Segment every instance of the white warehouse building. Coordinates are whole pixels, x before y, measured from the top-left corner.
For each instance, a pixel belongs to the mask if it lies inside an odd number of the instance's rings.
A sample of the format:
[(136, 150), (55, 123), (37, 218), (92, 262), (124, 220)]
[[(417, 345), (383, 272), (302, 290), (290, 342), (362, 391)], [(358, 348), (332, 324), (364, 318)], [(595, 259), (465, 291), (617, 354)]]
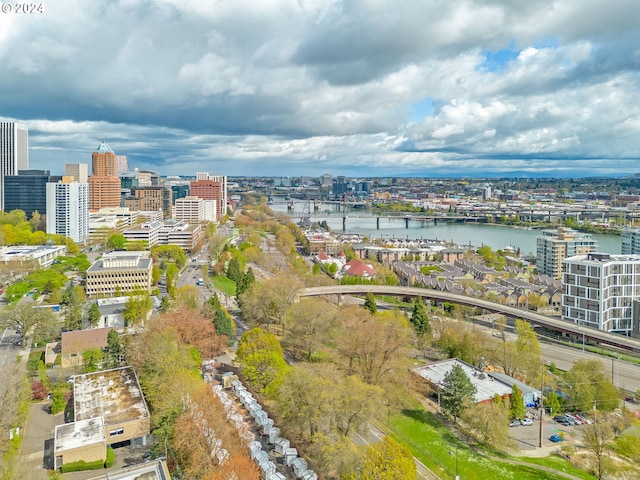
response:
[(577, 255), (564, 260), (562, 311), (563, 320), (609, 332), (627, 335), (637, 335), (640, 315), (640, 255), (615, 255), (603, 253), (591, 253), (584, 255)]

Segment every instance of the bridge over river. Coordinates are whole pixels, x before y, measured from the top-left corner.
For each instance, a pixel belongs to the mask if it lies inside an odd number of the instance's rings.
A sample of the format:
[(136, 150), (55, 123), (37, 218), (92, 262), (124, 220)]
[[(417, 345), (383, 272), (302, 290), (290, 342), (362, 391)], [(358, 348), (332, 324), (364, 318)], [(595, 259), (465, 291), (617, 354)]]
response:
[(298, 297), (334, 295), (364, 295), (370, 292), (379, 295), (401, 296), (406, 297), (419, 297), (432, 300), (455, 303), (460, 305), (481, 308), (490, 312), (502, 314), (509, 317), (520, 318), (529, 322), (534, 325), (553, 331), (579, 338), (583, 337), (591, 342), (629, 351), (640, 352), (640, 340), (577, 325), (555, 318), (478, 298), (445, 292), (437, 290), (398, 286), (366, 285), (350, 285), (346, 286), (334, 286), (303, 288), (298, 293)]

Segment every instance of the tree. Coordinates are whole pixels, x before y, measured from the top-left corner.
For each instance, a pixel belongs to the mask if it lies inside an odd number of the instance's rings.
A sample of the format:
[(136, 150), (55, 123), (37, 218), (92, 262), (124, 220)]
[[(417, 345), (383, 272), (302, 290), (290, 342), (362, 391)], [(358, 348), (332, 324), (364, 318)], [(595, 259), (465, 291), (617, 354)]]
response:
[(565, 403), (568, 409), (579, 411), (587, 411), (594, 407), (602, 411), (611, 411), (618, 407), (620, 400), (619, 394), (617, 390), (610, 381), (610, 377), (604, 374), (602, 362), (595, 360), (578, 360), (573, 365), (571, 369), (565, 375), (565, 382), (569, 388), (564, 392), (567, 396)]
[(510, 419), (515, 419), (519, 420), (524, 418), (526, 411), (523, 398), (522, 393), (515, 383), (512, 387), (512, 393), (510, 399)]
[(369, 312), (358, 307), (347, 307), (341, 311), (341, 322), (339, 335), (336, 347), (338, 351), (348, 362), (348, 371), (358, 373), (365, 382), (372, 384), (379, 384), (386, 375), (390, 373), (396, 361), (402, 358), (410, 332), (407, 319), (398, 311), (385, 311), (373, 316)]
[(130, 295), (126, 301), (123, 316), (126, 326), (131, 326), (136, 325), (142, 322), (146, 319), (147, 315), (152, 308), (152, 301), (150, 295), (144, 291), (143, 293)]
[(363, 307), (368, 310), (371, 314), (375, 315), (377, 312), (377, 306), (376, 302), (375, 297), (372, 292), (368, 292), (365, 297), (365, 299)]
[(530, 323), (516, 318), (515, 323), (515, 328), (517, 333), (516, 346), (516, 350), (519, 360), (519, 371), (525, 375), (531, 382), (540, 372), (541, 358), (541, 350), (538, 339), (534, 330)]
[(308, 361), (311, 361), (312, 354), (326, 337), (328, 333), (335, 323), (335, 308), (324, 299), (316, 298), (303, 298), (298, 303), (294, 303), (289, 309), (287, 313), (287, 323), (289, 326), (287, 334), (287, 340), (295, 352), (302, 354), (304, 353)]
[(127, 241), (124, 235), (120, 233), (115, 233), (110, 236), (107, 240), (106, 246), (110, 249), (115, 250), (124, 251), (127, 245)]
[(83, 350), (82, 354), (84, 365), (84, 372), (88, 373), (95, 372), (99, 370), (99, 366), (103, 359), (103, 352), (98, 348), (89, 348), (91, 349)]
[(274, 335), (266, 332), (260, 328), (256, 327), (244, 333), (240, 339), (236, 353), (236, 359), (241, 366), (241, 370), (246, 379), (250, 382), (260, 391), (265, 391), (270, 384), (274, 388), (286, 370), (287, 366), (280, 343)]
[(235, 326), (229, 314), (225, 312), (222, 308), (218, 308), (215, 313), (214, 324), (217, 334), (226, 336), (229, 341), (233, 338)]
[(245, 272), (236, 286), (236, 295), (240, 295), (246, 291), (254, 284), (255, 280), (254, 272), (250, 266)]
[(107, 346), (105, 349), (105, 355), (104, 357), (107, 368), (115, 368), (122, 365), (124, 358), (124, 348), (120, 340), (120, 336), (116, 330), (110, 330), (107, 336)]
[(441, 386), (440, 401), (442, 409), (452, 417), (456, 421), (469, 406), (474, 403), (475, 394), (477, 393), (477, 389), (459, 364), (455, 364), (451, 370), (445, 375)]
[(89, 309), (88, 316), (90, 325), (92, 328), (96, 326), (101, 318), (101, 314), (98, 306), (96, 302), (92, 303)]
[(297, 294), (301, 284), (300, 280), (296, 277), (286, 272), (280, 272), (270, 279), (261, 284), (254, 283), (248, 290), (239, 297), (244, 318), (251, 322), (270, 325), (272, 323), (280, 324), (282, 328), (282, 332), (284, 335), (286, 314), (289, 306), (297, 300)]
[(49, 337), (52, 331), (57, 328), (56, 319), (48, 309), (38, 308), (33, 302), (23, 301), (11, 308), (6, 308), (0, 316), (1, 325), (18, 331), (22, 347), (26, 347), (26, 341), (29, 336), (33, 335), (33, 339), (37, 341)]
[(170, 305), (170, 300), (168, 296), (162, 296), (161, 301), (160, 307), (160, 311), (161, 313), (165, 313), (169, 311)]
[(243, 275), (240, 263), (237, 258), (232, 258), (229, 262), (227, 266), (225, 274), (231, 280), (237, 285), (240, 281)]
[(496, 450), (505, 449), (510, 446), (510, 441), (507, 410), (504, 407), (501, 397), (498, 395), (490, 404), (475, 404), (470, 406), (462, 415), (463, 419), (481, 443)]
[(562, 411), (561, 406), (560, 398), (558, 396), (556, 392), (550, 392), (544, 399), (544, 405), (546, 410), (550, 413), (554, 415), (558, 414)]
[(591, 424), (583, 425), (582, 431), (584, 448), (593, 456), (595, 467), (595, 474), (598, 479), (602, 479), (607, 471), (605, 459), (605, 455), (614, 437), (614, 432), (605, 414), (595, 411), (592, 416), (593, 420)]
[(372, 444), (368, 448), (363, 460), (359, 477), (351, 477), (363, 480), (391, 480), (404, 479), (409, 480), (417, 478), (417, 471), (415, 462), (411, 451), (388, 436), (385, 436), (382, 442)]
[(431, 335), (431, 327), (425, 305), (421, 298), (416, 298), (413, 303), (413, 310), (410, 319), (410, 321), (417, 338), (418, 346), (421, 349), (425, 349)]

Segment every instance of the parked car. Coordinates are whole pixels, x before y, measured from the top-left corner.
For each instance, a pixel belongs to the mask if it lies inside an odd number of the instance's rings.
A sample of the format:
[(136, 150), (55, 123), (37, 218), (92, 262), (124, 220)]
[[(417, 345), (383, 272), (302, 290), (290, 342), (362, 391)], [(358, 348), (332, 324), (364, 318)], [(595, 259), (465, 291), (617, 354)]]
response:
[(575, 414), (575, 416), (581, 420), (582, 420), (582, 422), (587, 424), (591, 424), (593, 422), (583, 413)]
[(564, 414), (564, 418), (565, 418), (569, 425), (579, 425), (579, 422), (569, 414)]
[(549, 438), (550, 441), (556, 443), (561, 442), (562, 440), (561, 436), (557, 434), (552, 434)]
[(525, 418), (520, 421), (521, 425), (525, 426), (529, 426), (533, 425), (533, 420), (529, 418)]
[(521, 424), (520, 420), (511, 420), (509, 424), (510, 427), (516, 427), (521, 425)]

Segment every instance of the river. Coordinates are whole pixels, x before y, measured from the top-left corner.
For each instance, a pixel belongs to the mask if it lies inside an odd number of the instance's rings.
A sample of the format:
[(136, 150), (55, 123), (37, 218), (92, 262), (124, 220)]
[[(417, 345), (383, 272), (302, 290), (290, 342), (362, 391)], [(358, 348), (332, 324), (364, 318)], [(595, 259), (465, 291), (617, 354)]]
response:
[[(359, 234), (374, 238), (392, 238), (442, 240), (460, 245), (472, 245), (476, 247), (487, 245), (495, 250), (510, 246), (520, 249), (522, 255), (536, 255), (536, 239), (540, 234), (539, 230), (478, 223), (438, 223), (410, 220), (406, 229), (405, 219), (382, 216), (380, 218), (379, 228), (376, 228), (376, 217), (372, 215), (366, 218), (361, 218), (369, 213), (365, 211), (355, 211), (347, 215), (345, 231), (343, 229), (342, 216), (325, 217), (321, 216), (316, 217), (310, 216), (311, 221), (319, 221), (326, 220), (330, 228), (335, 232), (341, 232)], [(616, 254), (621, 254), (621, 237), (617, 235), (592, 234), (592, 238), (598, 241), (598, 252)], [(269, 205), (274, 211), (291, 214), (287, 209), (286, 205)], [(299, 219), (302, 214), (294, 211), (293, 216)], [(359, 215), (357, 218), (348, 215)]]

